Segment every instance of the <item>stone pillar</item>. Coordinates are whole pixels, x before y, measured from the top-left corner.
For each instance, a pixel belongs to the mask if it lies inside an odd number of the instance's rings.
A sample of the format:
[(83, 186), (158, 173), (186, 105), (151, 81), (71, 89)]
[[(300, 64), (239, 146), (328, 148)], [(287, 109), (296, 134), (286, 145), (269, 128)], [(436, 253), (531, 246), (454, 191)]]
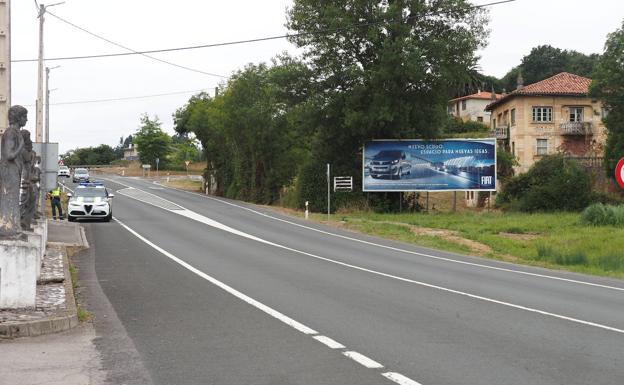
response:
[(38, 246), (33, 243), (17, 240), (0, 240), (0, 308), (17, 308), (34, 307), (36, 298), (37, 262), (40, 251)]

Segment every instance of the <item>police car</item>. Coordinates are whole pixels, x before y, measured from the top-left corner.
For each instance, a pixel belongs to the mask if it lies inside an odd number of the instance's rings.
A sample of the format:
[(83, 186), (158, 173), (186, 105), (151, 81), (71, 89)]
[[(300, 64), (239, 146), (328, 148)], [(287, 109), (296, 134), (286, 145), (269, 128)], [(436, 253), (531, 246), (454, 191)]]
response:
[(108, 222), (112, 217), (112, 210), (111, 201), (114, 195), (109, 192), (102, 182), (83, 182), (78, 185), (72, 194), (68, 194), (69, 198), (68, 205), (68, 220), (73, 221), (80, 219), (101, 219)]

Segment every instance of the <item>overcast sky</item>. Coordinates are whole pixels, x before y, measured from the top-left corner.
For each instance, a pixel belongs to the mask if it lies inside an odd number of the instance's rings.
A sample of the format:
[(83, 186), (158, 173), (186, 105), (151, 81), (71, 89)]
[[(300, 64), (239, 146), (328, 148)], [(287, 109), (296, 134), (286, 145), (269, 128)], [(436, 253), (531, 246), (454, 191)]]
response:
[[(109, 0), (105, 1), (67, 0), (65, 4), (51, 7), (49, 11), (94, 33), (136, 50), (145, 50), (198, 45), (285, 34), (285, 11), (293, 0), (241, 0), (233, 1), (197, 0)], [(562, 49), (573, 49), (587, 54), (602, 52), (606, 34), (620, 28), (624, 14), (624, 0), (517, 0), (511, 3), (489, 7), (491, 34), (488, 47), (480, 53), (482, 73), (501, 77), (536, 45), (549, 44)], [(47, 62), (48, 67), (61, 65), (50, 74), (51, 103), (117, 98), (210, 89), (209, 93), (225, 79), (176, 68), (138, 55), (121, 57)], [(104, 143), (114, 146), (124, 137), (136, 131), (141, 114), (158, 115), (166, 132), (173, 133), (172, 113), (186, 102), (193, 92), (181, 94), (130, 100), (84, 104), (52, 105), (50, 109), (50, 141), (58, 142), (61, 154), (71, 148), (93, 146)], [(279, 53), (285, 51), (296, 52), (285, 39), (267, 42), (155, 54), (159, 58), (203, 71), (226, 76), (248, 63), (266, 62)], [(48, 15), (45, 24), (45, 58), (124, 52), (119, 48), (95, 38)], [(12, 60), (37, 58), (38, 40), (38, 21), (34, 0), (12, 0)], [(27, 126), (34, 136), (37, 65), (33, 62), (12, 64), (12, 104), (24, 104), (29, 110), (29, 122)], [(475, 4), (489, 3), (493, 0), (473, 0)]]

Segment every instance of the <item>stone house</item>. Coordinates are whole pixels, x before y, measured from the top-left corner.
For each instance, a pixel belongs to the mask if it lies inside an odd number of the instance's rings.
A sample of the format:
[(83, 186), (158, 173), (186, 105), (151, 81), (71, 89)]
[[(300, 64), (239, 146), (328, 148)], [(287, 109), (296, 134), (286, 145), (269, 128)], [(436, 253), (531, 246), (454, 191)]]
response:
[(538, 82), (523, 87), (521, 75), (519, 76), (517, 89), (488, 104), (486, 110), (491, 113), (490, 124), (494, 134), (498, 140), (498, 145), (502, 145), (514, 154), (520, 164), (516, 169), (517, 172), (525, 172), (541, 157), (548, 154), (563, 153), (573, 157), (594, 159), (603, 157), (603, 149), (606, 139), (606, 132), (602, 119), (607, 112), (602, 106), (601, 102), (590, 98), (588, 94), (591, 79), (565, 72), (563, 72)]

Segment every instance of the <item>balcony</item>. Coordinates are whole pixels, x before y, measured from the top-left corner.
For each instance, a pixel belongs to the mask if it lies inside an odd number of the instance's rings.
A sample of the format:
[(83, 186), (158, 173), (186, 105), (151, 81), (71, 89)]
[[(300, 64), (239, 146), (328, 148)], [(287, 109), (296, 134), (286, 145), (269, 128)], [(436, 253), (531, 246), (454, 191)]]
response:
[(492, 134), (495, 138), (500, 140), (507, 139), (508, 135), (508, 129), (505, 125), (504, 127), (498, 127), (491, 131), (491, 136)]
[(566, 122), (560, 124), (560, 135), (592, 135), (592, 122)]

